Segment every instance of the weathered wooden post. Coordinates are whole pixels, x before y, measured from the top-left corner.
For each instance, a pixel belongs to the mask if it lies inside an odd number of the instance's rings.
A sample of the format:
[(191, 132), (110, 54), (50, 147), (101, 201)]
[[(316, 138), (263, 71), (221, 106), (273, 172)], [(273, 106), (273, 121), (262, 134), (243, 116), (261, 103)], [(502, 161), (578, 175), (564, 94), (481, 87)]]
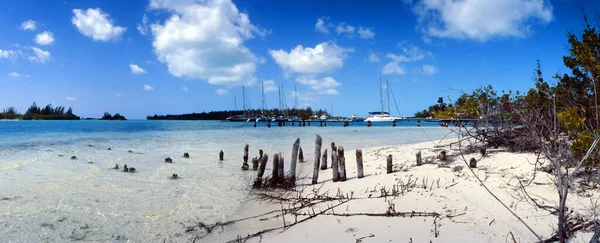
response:
[(271, 126), (271, 120), (267, 120), (267, 127), (270, 128)]
[(189, 153), (185, 152), (183, 156), (185, 158), (190, 158), (190, 157)]
[(314, 167), (313, 171), (312, 184), (317, 184), (318, 180), (319, 167), (320, 163), (321, 151), (322, 140), (321, 136), (317, 135), (316, 134), (315, 147)]
[(263, 150), (261, 149), (259, 149), (259, 157), (262, 158), (263, 154)]
[(368, 121), (367, 124), (368, 127), (371, 127), (372, 125), (371, 121)]
[(299, 147), (299, 159), (300, 163), (304, 163), (305, 162), (304, 160), (303, 151), (301, 147)]
[(292, 121), (292, 124), (290, 125), (295, 126), (295, 121)]
[(475, 158), (471, 158), (470, 160), (469, 167), (474, 168), (478, 167), (477, 166), (477, 160)]
[(257, 127), (257, 122), (258, 121), (254, 120), (254, 127)]
[(393, 172), (393, 161), (391, 153), (389, 156), (388, 154), (387, 161), (387, 172), (388, 174)]
[(439, 159), (442, 161), (446, 161), (447, 160), (447, 156), (446, 151), (441, 151), (439, 155)]
[(327, 125), (327, 121), (324, 121), (324, 125), (326, 128)]
[(323, 121), (320, 121), (320, 127), (324, 126), (323, 125)]
[(321, 164), (321, 165), (320, 169), (322, 170), (326, 170), (327, 168), (327, 148), (326, 148), (323, 153)]
[(279, 181), (278, 174), (279, 156), (278, 152), (273, 155), (272, 170), (272, 182), (275, 183)]
[(419, 128), (420, 126), (420, 120), (417, 120), (416, 126), (417, 125)]
[(396, 121), (394, 121), (396, 120), (392, 121), (392, 126), (395, 127), (396, 127)]
[(335, 147), (333, 143), (332, 144), (332, 159), (331, 163), (332, 173), (332, 181), (334, 182), (338, 182), (340, 179), (339, 167), (338, 154), (337, 148)]
[(296, 179), (296, 164), (298, 159), (298, 155), (300, 143), (300, 138), (297, 138), (293, 145), (291, 163), (290, 168), (290, 172), (288, 176), (288, 177), (292, 183), (295, 183)]
[(363, 164), (363, 160), (362, 151), (361, 149), (357, 149), (356, 152), (357, 171), (357, 178), (359, 179), (364, 177)]
[(247, 143), (244, 147), (244, 151), (243, 160), (242, 170), (248, 170), (249, 167), (248, 162), (248, 154), (249, 146)]
[(219, 160), (222, 161), (224, 160), (224, 152), (221, 150), (219, 153)]
[(340, 177), (340, 181), (346, 181), (346, 175), (345, 162), (344, 147), (340, 145), (337, 149), (338, 155), (339, 171)]
[(278, 174), (279, 184), (283, 184), (285, 180), (284, 171), (284, 158), (282, 153), (280, 151), (279, 155), (278, 168)]
[(421, 151), (420, 151), (416, 153), (416, 162), (417, 166), (421, 166), (423, 164), (422, 159), (422, 155)]
[(257, 176), (255, 179), (253, 187), (257, 188), (261, 187), (262, 180), (268, 159), (268, 155), (265, 154), (264, 156), (261, 156), (261, 160), (260, 165)]

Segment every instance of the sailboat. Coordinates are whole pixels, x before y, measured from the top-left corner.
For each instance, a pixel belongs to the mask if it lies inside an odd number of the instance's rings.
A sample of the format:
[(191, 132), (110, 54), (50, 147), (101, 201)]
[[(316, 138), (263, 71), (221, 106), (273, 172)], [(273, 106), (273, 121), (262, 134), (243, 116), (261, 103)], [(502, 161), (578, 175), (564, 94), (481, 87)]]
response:
[[(232, 122), (242, 122), (247, 121), (245, 104), (246, 104), (245, 95), (245, 91), (244, 86), (242, 86), (243, 102), (244, 115), (238, 115), (227, 117), (226, 120)], [(234, 101), (235, 99), (235, 94), (234, 96)]]
[(388, 105), (388, 109), (387, 113), (384, 109), (384, 100), (383, 96), (381, 78), (380, 79), (380, 89), (381, 107), (381, 111), (374, 111), (368, 112), (369, 116), (365, 119), (364, 118), (364, 122), (392, 122), (396, 120), (401, 120), (401, 118), (398, 118), (390, 116), (390, 109), (389, 88), (389, 83), (386, 77), (386, 85), (387, 95)]
[(261, 115), (255, 118), (254, 120), (258, 122), (259, 121), (265, 121), (265, 122), (269, 120), (269, 118), (264, 116), (264, 109), (267, 108), (266, 105), (266, 103), (264, 91), (264, 80), (261, 84), (261, 97), (262, 101), (261, 106)]

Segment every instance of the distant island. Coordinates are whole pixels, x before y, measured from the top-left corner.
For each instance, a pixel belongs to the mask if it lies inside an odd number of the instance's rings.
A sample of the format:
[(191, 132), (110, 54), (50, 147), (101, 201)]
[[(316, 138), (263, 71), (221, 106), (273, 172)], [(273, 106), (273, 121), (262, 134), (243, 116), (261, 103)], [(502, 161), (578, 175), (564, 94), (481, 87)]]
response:
[(25, 114), (21, 114), (13, 107), (9, 107), (3, 110), (0, 114), (0, 119), (9, 119), (32, 120), (80, 120), (80, 117), (74, 114), (72, 109), (70, 106), (65, 112), (65, 107), (61, 106), (53, 107), (51, 103), (42, 108), (37, 106), (35, 102), (28, 108)]
[(106, 111), (100, 120), (127, 120), (126, 118), (118, 113), (117, 112), (114, 116), (107, 112)]

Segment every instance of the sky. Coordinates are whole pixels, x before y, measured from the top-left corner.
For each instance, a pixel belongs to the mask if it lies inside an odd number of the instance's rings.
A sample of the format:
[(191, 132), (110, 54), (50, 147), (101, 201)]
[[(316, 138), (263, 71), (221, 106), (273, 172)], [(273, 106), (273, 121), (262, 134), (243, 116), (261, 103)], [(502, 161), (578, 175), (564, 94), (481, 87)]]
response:
[(153, 114), (176, 114), (220, 110), (243, 109), (242, 85), (245, 91), (246, 107), (261, 108), (261, 90), (264, 85), (267, 108), (279, 107), (280, 89), (288, 107), (307, 107), (332, 111), (335, 116), (366, 116), (369, 111), (381, 110), (380, 81), (388, 81), (391, 94), (391, 112), (393, 116), (409, 116), (437, 102), (438, 97), (454, 99), (463, 91), (469, 93), (482, 85), (491, 85), (498, 90), (526, 91), (533, 86), (533, 71), (539, 57), (546, 80), (551, 80), (554, 74), (569, 72), (562, 63), (562, 57), (568, 54), (567, 30), (581, 33), (584, 26), (582, 9), (592, 17), (600, 13), (600, 2), (579, 0), (380, 0), (374, 1), (318, 0), (258, 0), (250, 1), (216, 0), (22, 0), (18, 1), (0, 1), (0, 109), (11, 106), (24, 113), (31, 103), (70, 106), (81, 117), (101, 117), (104, 112), (119, 113), (130, 119), (141, 119)]

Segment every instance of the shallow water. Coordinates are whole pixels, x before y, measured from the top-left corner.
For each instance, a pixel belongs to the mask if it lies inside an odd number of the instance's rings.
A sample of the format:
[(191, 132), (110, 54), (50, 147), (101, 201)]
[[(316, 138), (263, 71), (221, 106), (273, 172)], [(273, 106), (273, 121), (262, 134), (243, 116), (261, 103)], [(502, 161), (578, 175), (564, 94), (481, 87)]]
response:
[[(315, 134), (323, 136), (323, 150), (333, 141), (347, 149), (420, 142), (442, 138), (451, 129), (439, 127), (436, 123), (423, 123), (424, 127), (416, 127), (414, 122), (399, 122), (397, 128), (385, 123), (368, 128), (362, 123), (351, 123), (349, 127), (342, 127), (340, 123), (330, 123), (326, 128), (315, 125), (303, 127), (267, 127), (262, 123), (255, 129), (252, 123), (238, 123), (211, 121), (0, 121), (0, 238), (2, 242), (59, 242), (80, 240), (117, 242), (124, 241), (142, 242), (163, 240), (183, 242), (193, 239), (195, 235), (185, 230), (200, 221), (209, 223), (230, 218), (247, 196), (249, 182), (256, 172), (240, 170), (244, 144), (250, 144), (250, 157), (256, 157), (260, 147), (271, 157), (274, 152), (283, 152), (288, 157), (295, 139), (300, 137), (305, 160), (312, 162)], [(121, 167), (125, 164), (138, 170), (134, 174), (111, 169), (116, 163)], [(222, 163), (218, 161), (219, 150), (224, 150), (225, 159)], [(165, 157), (173, 157), (174, 164), (163, 163)], [(176, 172), (180, 179), (174, 180), (168, 178)], [(190, 153), (189, 160), (182, 157), (185, 151)]]

